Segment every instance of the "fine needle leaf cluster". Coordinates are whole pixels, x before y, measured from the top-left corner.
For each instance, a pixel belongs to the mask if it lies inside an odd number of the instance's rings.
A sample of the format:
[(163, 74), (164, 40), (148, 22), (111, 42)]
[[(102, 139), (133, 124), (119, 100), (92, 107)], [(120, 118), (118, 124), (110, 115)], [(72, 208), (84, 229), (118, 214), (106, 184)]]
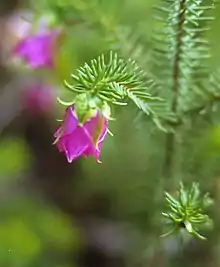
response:
[[(138, 66), (135, 61), (130, 59), (126, 61), (119, 57), (118, 54), (111, 51), (108, 57), (103, 54), (96, 59), (91, 60), (90, 64), (86, 63), (81, 67), (76, 70), (76, 74), (71, 74), (72, 82), (65, 81), (64, 83), (66, 87), (74, 93), (77, 94), (88, 93), (91, 97), (94, 96), (98, 97), (103, 101), (117, 105), (126, 105), (128, 100), (132, 101), (136, 106), (146, 114), (152, 116), (155, 121), (159, 119), (160, 115), (157, 111), (161, 106), (165, 105), (165, 101), (159, 97), (153, 95), (152, 89), (153, 81), (147, 77), (145, 73)], [(161, 116), (164, 114), (161, 111)]]
[(210, 224), (211, 222), (209, 216), (204, 213), (204, 209), (211, 204), (212, 204), (212, 200), (210, 198), (208, 194), (201, 196), (198, 183), (193, 183), (190, 189), (186, 189), (181, 182), (180, 187), (178, 194), (178, 199), (176, 199), (167, 192), (165, 192), (165, 199), (169, 210), (165, 213), (161, 214), (166, 218), (166, 222), (173, 226), (171, 230), (167, 233), (161, 236), (165, 237), (181, 229), (185, 229), (189, 234), (197, 238), (204, 240), (207, 238), (198, 233), (198, 230), (201, 226)]

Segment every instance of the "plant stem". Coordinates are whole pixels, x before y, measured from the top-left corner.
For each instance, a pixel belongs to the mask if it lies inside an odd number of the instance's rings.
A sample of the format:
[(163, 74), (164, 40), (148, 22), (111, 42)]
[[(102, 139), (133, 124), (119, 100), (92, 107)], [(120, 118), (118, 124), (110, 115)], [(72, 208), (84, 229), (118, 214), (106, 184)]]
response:
[[(186, 4), (186, 0), (180, 0), (179, 12), (177, 29), (176, 44), (176, 51), (174, 61), (172, 80), (173, 82), (172, 91), (173, 93), (171, 106), (171, 110), (175, 113), (177, 112), (178, 104), (178, 100), (180, 85), (180, 74), (181, 76), (180, 69), (180, 62), (182, 50), (183, 25), (184, 25), (185, 20)], [(175, 154), (175, 133), (169, 133), (167, 136), (166, 140), (165, 149), (165, 156), (163, 172), (165, 177), (167, 178), (171, 178), (172, 174), (172, 170), (174, 154)]]

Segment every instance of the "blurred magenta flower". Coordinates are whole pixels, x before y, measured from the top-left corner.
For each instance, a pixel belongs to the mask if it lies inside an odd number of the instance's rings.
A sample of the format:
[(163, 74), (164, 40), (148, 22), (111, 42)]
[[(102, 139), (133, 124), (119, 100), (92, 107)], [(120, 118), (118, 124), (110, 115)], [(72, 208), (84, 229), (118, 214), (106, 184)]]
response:
[(55, 142), (60, 152), (65, 152), (68, 162), (70, 163), (77, 158), (81, 156), (87, 157), (93, 155), (96, 161), (100, 163), (99, 158), (101, 150), (102, 144), (104, 140), (107, 133), (107, 120), (99, 111), (82, 125), (80, 125), (75, 111), (75, 107), (69, 107), (66, 111), (65, 117), (62, 125), (56, 132), (54, 135), (56, 138)]
[(46, 31), (42, 31), (42, 32), (35, 35), (29, 35), (20, 40), (14, 48), (13, 50), (14, 54), (18, 56), (24, 60), (24, 61), (30, 65), (30, 67), (34, 69), (39, 68), (53, 68), (54, 66), (54, 57), (56, 48), (56, 44), (59, 36), (60, 36), (60, 31), (56, 30), (54, 30), (50, 32)]
[(32, 112), (37, 114), (42, 113), (46, 113), (51, 112), (56, 102), (56, 97), (54, 89), (51, 85), (46, 85), (41, 83), (39, 84), (34, 84), (29, 86), (23, 91), (21, 96), (22, 106)]

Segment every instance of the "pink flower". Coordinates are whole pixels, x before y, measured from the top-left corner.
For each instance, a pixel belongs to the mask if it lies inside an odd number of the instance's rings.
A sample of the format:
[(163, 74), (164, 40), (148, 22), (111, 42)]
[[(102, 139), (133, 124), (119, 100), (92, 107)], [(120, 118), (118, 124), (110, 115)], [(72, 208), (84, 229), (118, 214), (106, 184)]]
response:
[(74, 107), (67, 108), (63, 124), (56, 132), (54, 135), (57, 138), (55, 142), (60, 152), (65, 152), (67, 159), (70, 163), (77, 158), (83, 155), (83, 156), (88, 157), (89, 155), (93, 155), (97, 162), (101, 162), (99, 160), (102, 144), (107, 133), (107, 120), (99, 111), (92, 117), (82, 125), (80, 125)]
[(55, 47), (57, 39), (59, 35), (58, 31), (45, 32), (44, 30), (44, 32), (34, 35), (30, 35), (24, 38), (15, 46), (14, 50), (14, 54), (20, 57), (34, 69), (39, 68), (53, 68), (54, 62), (53, 58), (54, 60)]
[(51, 87), (53, 86), (42, 84), (36, 84), (28, 87), (24, 90), (21, 96), (22, 106), (30, 111), (34, 112), (35, 113), (46, 113), (51, 111), (54, 105), (56, 97), (55, 96), (54, 88)]

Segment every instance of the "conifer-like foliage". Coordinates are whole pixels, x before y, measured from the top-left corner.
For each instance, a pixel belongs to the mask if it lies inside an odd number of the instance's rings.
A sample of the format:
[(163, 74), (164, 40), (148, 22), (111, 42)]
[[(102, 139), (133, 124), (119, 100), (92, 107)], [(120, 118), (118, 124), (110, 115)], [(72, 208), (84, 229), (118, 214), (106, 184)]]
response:
[(191, 189), (186, 189), (181, 182), (180, 187), (178, 194), (178, 200), (174, 198), (167, 192), (165, 192), (165, 198), (168, 205), (168, 212), (161, 214), (167, 219), (167, 223), (172, 224), (173, 228), (172, 227), (171, 231), (162, 236), (166, 236), (171, 234), (176, 231), (183, 229), (187, 231), (191, 235), (197, 238), (205, 240), (206, 238), (198, 233), (198, 229), (205, 224), (207, 225), (211, 223), (211, 221), (208, 215), (204, 214), (204, 210), (212, 203), (212, 201), (207, 194), (202, 197), (199, 189), (199, 185), (197, 183), (193, 183)]
[[(159, 128), (166, 130), (162, 125), (160, 121), (164, 117), (166, 102), (155, 94), (154, 90), (155, 84), (153, 80), (149, 78), (145, 72), (141, 70), (135, 61), (130, 59), (126, 61), (121, 58), (119, 58), (117, 53), (110, 52), (108, 57), (103, 54), (96, 59), (93, 59), (90, 63), (86, 63), (75, 72), (77, 73), (71, 75), (73, 83), (64, 81), (66, 87), (73, 92), (77, 94), (87, 93), (91, 96), (95, 95), (102, 100), (112, 104), (121, 105), (126, 105), (126, 99), (131, 100), (143, 112), (148, 115), (150, 115)], [(171, 115), (169, 119), (173, 119)]]
[(160, 76), (165, 87), (165, 92), (171, 94), (170, 103), (171, 109), (181, 116), (185, 112), (187, 112), (194, 107), (193, 105), (197, 106), (200, 101), (204, 100), (208, 93), (209, 96), (209, 89), (206, 83), (209, 73), (206, 62), (210, 55), (209, 46), (208, 42), (204, 37), (206, 32), (209, 28), (209, 23), (214, 19), (208, 12), (209, 10), (214, 8), (214, 5), (208, 6), (204, 5), (205, 1), (201, 0), (196, 1), (192, 0), (181, 0), (177, 1), (161, 1), (163, 6), (156, 9), (160, 11), (160, 16), (157, 17), (162, 23), (163, 30), (156, 33), (154, 37), (155, 42), (156, 42), (154, 51), (155, 61), (156, 65), (160, 67), (161, 71), (161, 76)]
[[(182, 123), (186, 115), (190, 115), (192, 111), (198, 111), (208, 105), (210, 100), (215, 98), (211, 85), (209, 81), (210, 73), (207, 66), (207, 62), (210, 56), (209, 44), (205, 37), (205, 35), (210, 26), (210, 22), (214, 19), (211, 15), (210, 10), (214, 9), (214, 4), (207, 6), (203, 0), (193, 1), (195, 0), (178, 0), (176, 1), (161, 1), (161, 7), (156, 7), (157, 13), (156, 19), (160, 21), (160, 31), (156, 30), (153, 37), (155, 45), (153, 56), (154, 65), (156, 70), (155, 74), (158, 78), (163, 86), (163, 90), (162, 94), (168, 96), (170, 110), (175, 114), (178, 125)], [(168, 134), (165, 149), (164, 176), (172, 176), (172, 169), (175, 146), (175, 134)]]
[[(192, 147), (186, 142), (194, 133), (192, 127), (198, 123), (205, 123), (208, 118), (204, 116), (207, 112), (212, 118), (212, 112), (217, 109), (218, 103), (220, 98), (219, 71), (212, 73), (209, 68), (209, 63), (211, 55), (207, 34), (211, 27), (214, 18), (212, 10), (216, 7), (216, 1), (194, 0), (161, 0), (154, 11), (158, 27), (154, 30), (150, 40), (143, 40), (135, 26), (128, 26), (119, 22), (114, 17), (102, 15), (102, 6), (105, 1), (98, 0), (88, 1), (77, 1), (45, 0), (44, 4), (47, 9), (56, 13), (57, 23), (61, 21), (65, 27), (71, 27), (75, 22), (84, 23), (86, 30), (96, 29), (96, 38), (99, 34), (104, 44), (98, 56), (76, 68), (76, 70), (71, 70), (72, 74), (64, 81), (65, 87), (73, 93), (73, 98), (79, 94), (86, 94), (90, 97), (96, 96), (102, 101), (112, 105), (125, 105), (132, 101), (145, 116), (146, 120), (155, 122), (159, 129), (165, 131), (164, 142), (158, 142), (158, 152), (155, 169), (162, 169), (162, 173), (158, 180), (162, 181), (158, 187), (167, 183), (170, 190), (176, 187), (180, 180), (199, 180), (201, 174), (198, 170), (202, 165), (193, 158)], [(181, 186), (179, 202), (166, 193), (166, 200), (170, 206), (171, 212), (163, 215), (177, 225), (175, 229), (180, 230), (180, 225), (192, 235), (204, 239), (197, 231), (197, 223), (204, 224), (207, 218), (199, 213), (203, 208), (201, 201), (197, 201), (198, 191), (197, 185), (193, 183), (191, 191), (187, 191)], [(182, 197), (186, 194), (186, 202), (182, 201)], [(70, 105), (74, 102), (60, 103)], [(198, 213), (194, 215), (194, 207)], [(74, 14), (75, 20), (70, 18)]]
[[(179, 144), (184, 142), (184, 131), (192, 121), (193, 116), (199, 117), (202, 115), (201, 111), (204, 110), (217, 100), (219, 91), (216, 79), (216, 75), (210, 73), (208, 66), (208, 61), (211, 55), (210, 54), (209, 44), (206, 38), (206, 32), (210, 29), (211, 21), (215, 20), (210, 11), (215, 7), (213, 2), (211, 5), (206, 5), (206, 1), (200, 0), (177, 0), (175, 1), (161, 1), (161, 6), (156, 8), (156, 18), (160, 23), (160, 30), (155, 32), (153, 38), (155, 45), (152, 59), (154, 63), (155, 74), (158, 78), (163, 86), (162, 96), (168, 96), (170, 109), (175, 115), (178, 123), (174, 126), (174, 132), (168, 134), (165, 143), (165, 152), (163, 172), (165, 179), (171, 179), (171, 184), (177, 174), (174, 169), (182, 166), (175, 166), (176, 158), (181, 158), (183, 163), (183, 155), (178, 154)], [(196, 215), (196, 211), (203, 207), (197, 201), (198, 207), (194, 207), (194, 204), (190, 202), (191, 195), (198, 191), (197, 187), (193, 185), (188, 197), (184, 197), (184, 190), (183, 186), (180, 191), (180, 198), (179, 202), (171, 198), (170, 194), (166, 194), (166, 199), (169, 203), (172, 212), (168, 214), (162, 214), (168, 218), (175, 224), (174, 230), (178, 230), (180, 225), (187, 230), (190, 234), (203, 239), (194, 228), (193, 223), (205, 223), (205, 218), (201, 215)], [(183, 197), (186, 201), (182, 201)]]
[(97, 95), (102, 99), (108, 102), (115, 104), (125, 104), (116, 101), (128, 97), (133, 100), (140, 109), (147, 113), (150, 113), (150, 108), (148, 111), (147, 101), (152, 100), (160, 100), (159, 98), (155, 98), (150, 95), (147, 91), (147, 87), (145, 83), (146, 78), (144, 77), (144, 73), (139, 68), (134, 61), (129, 60), (128, 62), (123, 61), (122, 59), (118, 58), (118, 55), (111, 52), (108, 62), (103, 54), (96, 59), (93, 59), (90, 64), (85, 63), (85, 65), (77, 70), (77, 74), (72, 74), (71, 76), (75, 82), (72, 86), (65, 82), (66, 86), (71, 90), (76, 93), (81, 93), (88, 92), (94, 95), (97, 91)]
[[(101, 15), (100, 1), (94, 1), (93, 5), (82, 2), (84, 6), (72, 5), (73, 10), (80, 10), (81, 19), (85, 19), (87, 12), (93, 12), (93, 18), (86, 22), (90, 25), (98, 25), (109, 47), (113, 52), (103, 54), (78, 68), (75, 73), (71, 75), (72, 80), (65, 81), (65, 86), (75, 94), (85, 93), (91, 96), (95, 95), (109, 104), (124, 105), (130, 99), (145, 114), (149, 115), (159, 128), (167, 132), (164, 145), (164, 161), (160, 163), (163, 167), (162, 179), (168, 180), (171, 187), (175, 186), (175, 159), (179, 157), (177, 137), (184, 140), (184, 129), (195, 116), (201, 116), (208, 109), (214, 105), (220, 96), (218, 73), (211, 73), (209, 69), (210, 49), (206, 36), (213, 20), (212, 11), (215, 7), (215, 2), (207, 5), (205, 0), (160, 0), (160, 6), (155, 7), (155, 16), (159, 26), (154, 31), (152, 37), (152, 51), (146, 50), (135, 30), (125, 26), (111, 25)], [(171, 213), (167, 215), (173, 222), (178, 224), (175, 230), (182, 224), (187, 231), (194, 236), (203, 238), (192, 225), (203, 215), (194, 216), (190, 212), (194, 203), (178, 203), (172, 200), (168, 193), (165, 198), (169, 202), (172, 211), (176, 211), (176, 217)], [(198, 191), (197, 185), (193, 184), (189, 198)], [(196, 202), (198, 210), (202, 209), (200, 202)], [(186, 214), (190, 209), (189, 216), (184, 213), (186, 208), (184, 204), (188, 205)], [(180, 191), (180, 199), (183, 193), (183, 187)], [(205, 223), (205, 217), (198, 222)]]

